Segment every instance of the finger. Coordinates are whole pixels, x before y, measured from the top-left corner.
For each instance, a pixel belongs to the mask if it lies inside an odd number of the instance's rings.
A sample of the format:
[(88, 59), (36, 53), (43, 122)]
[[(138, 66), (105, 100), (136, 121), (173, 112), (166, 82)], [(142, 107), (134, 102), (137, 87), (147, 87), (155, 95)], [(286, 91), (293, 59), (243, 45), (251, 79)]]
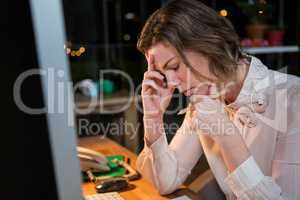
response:
[(211, 97), (206, 95), (201, 95), (201, 94), (199, 95), (193, 95), (192, 98), (194, 100), (202, 103), (203, 104), (212, 104), (217, 103), (216, 99), (212, 99)]
[(166, 71), (165, 75), (167, 80), (168, 88), (169, 86), (173, 87), (177, 87), (179, 85), (179, 81), (174, 79), (174, 75), (173, 77), (170, 71)]
[(201, 94), (193, 94), (189, 99), (191, 103), (195, 105), (195, 104), (200, 105), (209, 105), (215, 102), (215, 99), (213, 99), (209, 96)]
[(148, 71), (144, 73), (144, 79), (150, 79), (154, 78), (158, 79), (162, 81), (164, 80), (164, 76), (158, 72), (156, 71)]
[(144, 80), (143, 83), (144, 86), (152, 87), (154, 89), (158, 91), (161, 91), (163, 88), (157, 85), (154, 80)]
[(221, 95), (222, 95), (218, 89), (216, 84), (212, 84), (210, 87), (210, 92), (209, 96), (213, 99), (217, 99), (221, 97)]
[(171, 85), (169, 85), (167, 89), (168, 89), (168, 94), (172, 96), (174, 92), (176, 87), (175, 87)]
[(195, 104), (194, 104), (198, 109), (199, 107), (198, 112), (202, 114), (206, 114), (219, 113), (224, 112), (223, 105), (218, 101), (207, 96), (203, 96), (200, 101), (199, 101)]
[(148, 61), (147, 59), (148, 65), (148, 71), (153, 71), (155, 69), (154, 64), (154, 59), (153, 55), (149, 54)]
[(192, 104), (197, 104), (201, 102), (202, 101), (203, 95), (194, 94), (196, 95), (192, 95), (189, 99)]
[(177, 87), (171, 84), (169, 84), (168, 83), (167, 88), (163, 88), (166, 90), (164, 90), (165, 94), (168, 94), (172, 96), (176, 88)]
[(166, 88), (167, 84), (166, 82), (167, 82), (165, 77), (164, 74), (163, 74), (160, 72), (156, 70), (152, 71), (149, 71), (145, 72), (144, 77), (144, 79), (151, 79), (155, 81), (160, 87)]
[(147, 95), (151, 95), (153, 92), (153, 88), (148, 86), (142, 91), (142, 96)]

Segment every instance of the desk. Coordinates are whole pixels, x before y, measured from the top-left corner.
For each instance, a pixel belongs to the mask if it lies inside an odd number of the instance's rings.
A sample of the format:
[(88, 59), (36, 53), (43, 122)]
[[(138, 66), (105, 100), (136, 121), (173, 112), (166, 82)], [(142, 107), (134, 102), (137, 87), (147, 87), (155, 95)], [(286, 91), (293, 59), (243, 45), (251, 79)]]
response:
[[(128, 200), (154, 200), (152, 199), (159, 200), (164, 200), (176, 197), (183, 195), (187, 195), (194, 200), (204, 200), (187, 188), (184, 187), (184, 186), (173, 193), (169, 195), (163, 196), (159, 195), (158, 191), (147, 181), (143, 177), (137, 180), (129, 182), (137, 187), (133, 189), (128, 191), (120, 192), (121, 196)], [(130, 158), (131, 164), (135, 169), (135, 164), (137, 155), (113, 141), (107, 138), (99, 136), (94, 136), (92, 137), (88, 137), (80, 138), (78, 142), (80, 146), (89, 148), (107, 155), (121, 154), (127, 156)], [(83, 183), (83, 191), (84, 195), (96, 194), (93, 183)]]

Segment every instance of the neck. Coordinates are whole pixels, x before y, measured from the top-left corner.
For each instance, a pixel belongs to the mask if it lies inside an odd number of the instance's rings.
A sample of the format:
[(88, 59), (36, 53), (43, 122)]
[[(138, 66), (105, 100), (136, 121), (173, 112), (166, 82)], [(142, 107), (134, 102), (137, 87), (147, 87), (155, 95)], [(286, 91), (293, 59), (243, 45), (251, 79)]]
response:
[(236, 79), (232, 85), (228, 88), (226, 93), (225, 94), (224, 99), (226, 104), (229, 104), (234, 102), (237, 98), (242, 88), (244, 82), (246, 78), (249, 68), (250, 64), (249, 64), (245, 62), (240, 62), (238, 65), (237, 75)]

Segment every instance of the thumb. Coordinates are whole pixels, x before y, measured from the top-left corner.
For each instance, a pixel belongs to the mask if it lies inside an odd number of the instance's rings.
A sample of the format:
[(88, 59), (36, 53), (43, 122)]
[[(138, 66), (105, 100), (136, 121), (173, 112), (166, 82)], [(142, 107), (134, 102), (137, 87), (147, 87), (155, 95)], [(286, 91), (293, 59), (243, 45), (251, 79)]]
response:
[(208, 96), (202, 96), (201, 100), (196, 103), (195, 105), (198, 111), (205, 114), (212, 114), (218, 112), (220, 112), (220, 109), (222, 109), (222, 104), (216, 100), (214, 99), (212, 99)]

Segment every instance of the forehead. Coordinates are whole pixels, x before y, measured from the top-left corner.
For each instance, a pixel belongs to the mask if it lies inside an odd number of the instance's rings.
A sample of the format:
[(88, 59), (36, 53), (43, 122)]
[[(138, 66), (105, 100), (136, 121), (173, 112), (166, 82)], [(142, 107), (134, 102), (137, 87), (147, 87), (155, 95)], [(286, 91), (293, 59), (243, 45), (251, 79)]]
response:
[(164, 62), (173, 57), (178, 55), (176, 50), (173, 46), (163, 43), (157, 43), (159, 44), (152, 45), (146, 53), (147, 59), (148, 59), (151, 54), (154, 58), (155, 63), (156, 65), (160, 65), (164, 64)]

